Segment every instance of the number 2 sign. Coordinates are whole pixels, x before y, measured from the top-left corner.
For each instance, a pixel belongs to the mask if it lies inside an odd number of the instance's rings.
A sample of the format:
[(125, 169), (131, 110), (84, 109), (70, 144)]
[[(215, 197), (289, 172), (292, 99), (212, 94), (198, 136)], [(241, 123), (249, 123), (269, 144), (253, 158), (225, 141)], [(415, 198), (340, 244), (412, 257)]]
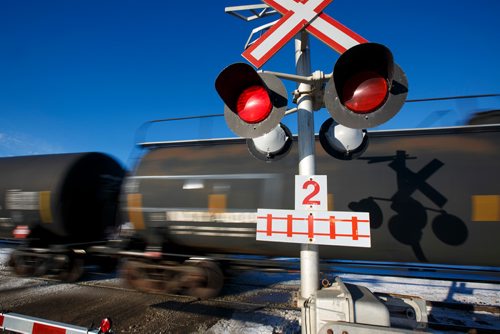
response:
[(295, 210), (304, 210), (308, 211), (313, 210), (328, 211), (327, 198), (327, 175), (311, 175), (313, 176), (295, 175)]

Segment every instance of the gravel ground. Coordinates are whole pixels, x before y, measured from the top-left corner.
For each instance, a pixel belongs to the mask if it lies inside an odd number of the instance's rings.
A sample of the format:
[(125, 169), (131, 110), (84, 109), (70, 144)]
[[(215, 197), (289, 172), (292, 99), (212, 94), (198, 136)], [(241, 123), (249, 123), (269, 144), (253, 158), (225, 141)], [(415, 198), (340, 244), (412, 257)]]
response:
[(91, 284), (63, 284), (45, 280), (15, 278), (2, 272), (0, 276), (0, 309), (80, 326), (90, 327), (92, 323), (97, 324), (104, 317), (113, 318), (115, 333), (241, 333), (267, 333), (286, 332), (291, 333), (299, 331), (298, 320), (300, 312), (292, 310), (258, 309), (250, 304), (240, 304), (239, 301), (251, 303), (253, 298), (260, 293), (252, 291), (211, 300), (201, 301), (188, 297), (157, 295), (121, 289), (117, 283), (116, 289), (110, 288), (111, 281), (106, 282), (108, 286), (104, 288)]
[(97, 325), (103, 317), (109, 317), (113, 320), (115, 333), (293, 333), (301, 332), (298, 322), (301, 313), (296, 310), (276, 309), (272, 307), (260, 309), (259, 305), (271, 303), (284, 309), (290, 305), (294, 288), (261, 289), (252, 285), (230, 284), (224, 289), (221, 297), (204, 301), (189, 297), (155, 294), (147, 294), (124, 288), (120, 280), (112, 276), (90, 275), (77, 284), (67, 284), (45, 279), (20, 278), (13, 275), (5, 264), (11, 250), (0, 248), (0, 311), (9, 311), (41, 318), (91, 328), (92, 324)]

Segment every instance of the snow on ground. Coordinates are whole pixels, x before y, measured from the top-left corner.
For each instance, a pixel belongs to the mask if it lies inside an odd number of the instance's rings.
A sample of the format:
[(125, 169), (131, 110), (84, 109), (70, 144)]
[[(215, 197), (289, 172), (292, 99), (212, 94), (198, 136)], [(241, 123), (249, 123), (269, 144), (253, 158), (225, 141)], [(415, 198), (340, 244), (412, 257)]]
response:
[(0, 271), (3, 271), (8, 269), (7, 264), (11, 251), (12, 253), (12, 248), (8, 247), (2, 247), (0, 244)]
[[(500, 306), (500, 284), (461, 282), (455, 282), (440, 280), (419, 279), (352, 274), (340, 274), (344, 282), (365, 286), (373, 292), (404, 294), (418, 296), (430, 301), (459, 302), (471, 304), (493, 305)], [(221, 333), (253, 333), (257, 334), (286, 333), (300, 333), (300, 311), (286, 312), (278, 310), (267, 310), (253, 313), (236, 312), (232, 318), (221, 320), (208, 331), (212, 334)], [(247, 272), (237, 277), (239, 281), (251, 282), (256, 285), (267, 285), (278, 284), (288, 286), (300, 286), (300, 274), (273, 274), (257, 272)], [(461, 320), (465, 325), (474, 326), (473, 319), (470, 319), (470, 315), (463, 311), (456, 311), (454, 317)], [(441, 311), (432, 310), (433, 317), (437, 320), (447, 318), (447, 313), (440, 314)], [(334, 277), (328, 277), (333, 283)]]
[[(394, 293), (407, 295), (418, 296), (430, 301), (456, 302), (472, 304), (489, 305), (493, 305), (500, 306), (500, 284), (452, 281), (415, 278), (389, 277), (372, 275), (352, 274), (338, 274), (344, 282), (364, 286), (373, 292), (388, 293)], [(278, 283), (283, 285), (300, 286), (300, 274), (270, 274), (258, 272), (247, 272), (237, 278), (241, 281), (251, 282), (258, 285), (274, 284)], [(332, 284), (336, 275), (329, 274), (326, 277)]]
[(295, 333), (300, 333), (300, 327), (299, 323), (300, 315), (300, 311), (280, 310), (267, 310), (263, 311), (244, 312), (238, 311), (234, 312), (231, 319), (224, 319), (219, 321), (206, 332), (208, 334), (229, 333), (240, 334), (252, 334)]

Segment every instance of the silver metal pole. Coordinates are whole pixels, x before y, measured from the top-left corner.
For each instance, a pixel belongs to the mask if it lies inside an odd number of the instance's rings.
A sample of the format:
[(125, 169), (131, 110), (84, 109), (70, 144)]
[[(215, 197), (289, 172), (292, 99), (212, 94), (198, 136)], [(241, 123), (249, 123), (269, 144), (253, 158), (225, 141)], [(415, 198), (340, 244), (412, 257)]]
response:
[[(306, 92), (297, 99), (298, 107), (298, 134), (299, 156), (299, 175), (315, 175), (315, 146), (314, 127), (313, 106), (312, 97), (310, 93), (312, 88), (310, 84), (304, 83), (300, 83), (298, 87), (299, 92)], [(301, 269), (301, 289), (300, 293), (303, 300), (308, 300), (318, 290), (319, 284), (319, 266), (318, 245), (302, 244), (300, 253)], [(310, 52), (307, 32), (303, 31), (295, 36), (295, 53), (296, 71), (297, 75), (306, 76), (311, 76), (311, 69)], [(314, 307), (306, 307), (302, 306), (302, 334), (316, 333), (316, 316), (314, 311)]]

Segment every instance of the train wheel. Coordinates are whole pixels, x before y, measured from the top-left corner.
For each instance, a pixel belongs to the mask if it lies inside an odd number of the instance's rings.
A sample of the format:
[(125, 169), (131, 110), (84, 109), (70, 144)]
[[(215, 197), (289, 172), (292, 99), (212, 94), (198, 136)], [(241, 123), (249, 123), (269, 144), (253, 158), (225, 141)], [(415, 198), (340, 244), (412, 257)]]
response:
[(43, 276), (47, 274), (49, 270), (49, 265), (47, 261), (48, 260), (40, 259), (36, 264), (35, 270), (33, 274), (33, 276)]
[(205, 260), (189, 260), (185, 262), (194, 269), (187, 274), (183, 279), (187, 286), (186, 293), (191, 296), (204, 299), (217, 296), (220, 292), (224, 283), (224, 276), (222, 271), (216, 262)]
[(130, 287), (137, 289), (141, 286), (140, 282), (146, 279), (146, 273), (141, 270), (141, 263), (135, 261), (125, 260), (121, 267), (120, 275), (126, 283)]
[(170, 292), (168, 286), (167, 281), (163, 279), (163, 274), (156, 272), (150, 272), (155, 269), (148, 268), (148, 265), (139, 261), (129, 260), (124, 262), (121, 268), (121, 276), (125, 281), (127, 285), (131, 287), (140, 291), (157, 293), (166, 292)]
[(11, 256), (9, 263), (12, 267), (15, 274), (22, 277), (33, 276), (36, 270), (35, 261), (28, 256), (19, 253), (14, 251)]
[(78, 280), (83, 274), (84, 270), (84, 263), (83, 259), (76, 258), (72, 258), (68, 257), (67, 261), (66, 261), (57, 277), (60, 280), (64, 282), (74, 282)]

